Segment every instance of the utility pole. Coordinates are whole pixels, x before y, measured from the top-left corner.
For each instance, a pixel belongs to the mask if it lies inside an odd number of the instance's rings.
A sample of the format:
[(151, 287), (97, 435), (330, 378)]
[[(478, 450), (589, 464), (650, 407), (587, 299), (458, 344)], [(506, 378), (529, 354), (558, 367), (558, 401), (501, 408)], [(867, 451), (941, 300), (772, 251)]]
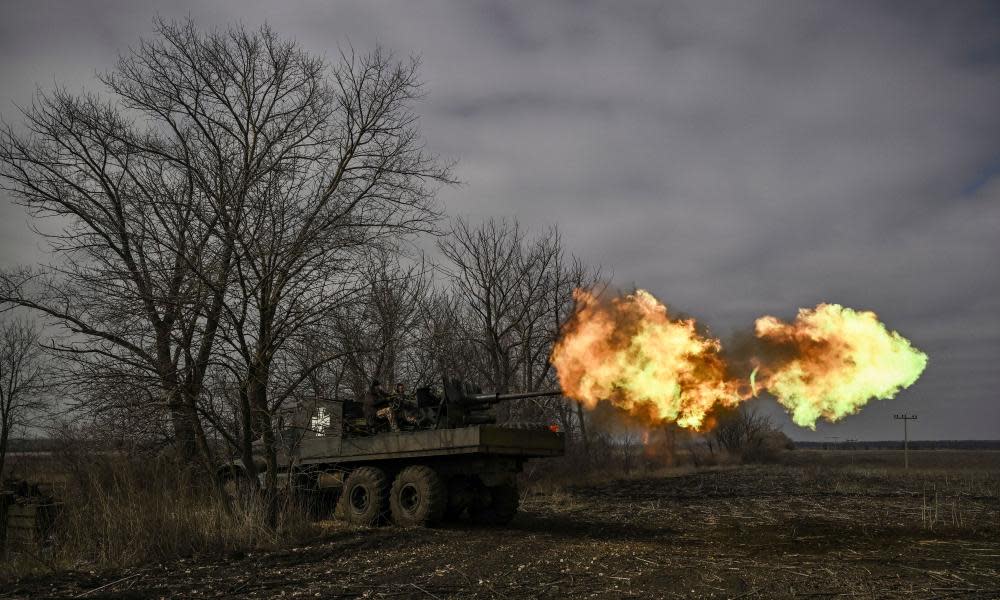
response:
[(894, 419), (904, 421), (904, 468), (908, 470), (908, 420), (917, 420), (917, 415), (898, 414), (894, 415)]

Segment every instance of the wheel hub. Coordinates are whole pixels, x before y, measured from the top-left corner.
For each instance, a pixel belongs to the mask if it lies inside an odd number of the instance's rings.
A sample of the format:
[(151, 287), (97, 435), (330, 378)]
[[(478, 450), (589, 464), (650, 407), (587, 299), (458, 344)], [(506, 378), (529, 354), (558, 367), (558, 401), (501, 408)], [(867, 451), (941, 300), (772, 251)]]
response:
[(353, 488), (350, 493), (350, 502), (352, 509), (358, 512), (364, 512), (368, 507), (370, 500), (369, 493), (365, 486), (359, 485)]
[(400, 506), (405, 510), (410, 513), (416, 512), (420, 505), (421, 501), (419, 492), (414, 484), (407, 484), (402, 487), (399, 496)]

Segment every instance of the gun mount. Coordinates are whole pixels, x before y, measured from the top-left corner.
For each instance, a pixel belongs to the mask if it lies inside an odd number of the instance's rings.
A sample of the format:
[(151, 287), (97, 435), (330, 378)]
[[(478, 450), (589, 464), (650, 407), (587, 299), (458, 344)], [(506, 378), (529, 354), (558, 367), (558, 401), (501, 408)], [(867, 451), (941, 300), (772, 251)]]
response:
[(437, 422), (439, 427), (457, 427), (475, 424), (491, 424), (497, 422), (491, 408), (496, 404), (515, 400), (558, 396), (562, 394), (561, 390), (549, 390), (532, 392), (512, 393), (484, 393), (477, 387), (466, 384), (456, 379), (445, 381), (444, 388), (443, 409), (439, 415)]

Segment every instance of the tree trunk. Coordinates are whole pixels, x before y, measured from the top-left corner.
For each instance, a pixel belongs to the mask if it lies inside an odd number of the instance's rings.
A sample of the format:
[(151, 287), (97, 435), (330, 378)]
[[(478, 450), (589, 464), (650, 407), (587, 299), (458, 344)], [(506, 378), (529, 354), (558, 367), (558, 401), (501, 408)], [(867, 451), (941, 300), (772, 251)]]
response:
[(252, 482), (255, 489), (258, 487), (259, 483), (258, 475), (253, 454), (254, 427), (252, 413), (250, 406), (249, 397), (245, 389), (240, 391), (241, 424), (240, 453), (241, 461), (247, 476)]
[(183, 403), (179, 401), (171, 401), (169, 405), (170, 417), (174, 435), (174, 444), (178, 454), (178, 458), (182, 463), (189, 464), (197, 459), (197, 447), (195, 436), (194, 425)]
[(255, 364), (251, 366), (248, 386), (249, 390), (248, 399), (254, 426), (261, 436), (263, 454), (266, 467), (262, 492), (263, 499), (266, 507), (266, 520), (269, 527), (277, 527), (277, 474), (278, 468), (277, 453), (278, 449), (268, 401), (267, 384), (269, 377), (269, 366), (264, 358), (258, 358)]
[(2, 479), (7, 451), (9, 435), (9, 428), (7, 423), (5, 421), (0, 428), (0, 479)]

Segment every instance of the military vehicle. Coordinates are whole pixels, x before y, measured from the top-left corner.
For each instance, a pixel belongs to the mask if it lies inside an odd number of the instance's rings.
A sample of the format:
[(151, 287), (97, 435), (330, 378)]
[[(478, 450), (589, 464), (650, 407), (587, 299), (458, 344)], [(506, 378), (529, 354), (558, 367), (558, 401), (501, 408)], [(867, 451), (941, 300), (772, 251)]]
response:
[[(362, 401), (316, 400), (291, 412), (286, 422), (280, 422), (279, 478), (299, 489), (337, 497), (335, 515), (353, 524), (372, 525), (390, 520), (398, 526), (432, 525), (447, 519), (467, 518), (483, 524), (506, 524), (516, 515), (520, 497), (515, 479), (527, 459), (560, 456), (564, 451), (564, 435), (554, 426), (537, 425), (497, 426), (493, 406), (504, 401), (561, 395), (559, 390), (526, 393), (490, 394), (456, 380), (445, 380), (440, 395), (426, 387), (417, 389), (411, 398), (392, 398), (392, 409), (400, 413), (396, 430), (366, 414)], [(241, 462), (227, 464), (220, 474), (232, 491), (248, 481)], [(260, 473), (265, 471), (263, 459), (254, 461)]]

